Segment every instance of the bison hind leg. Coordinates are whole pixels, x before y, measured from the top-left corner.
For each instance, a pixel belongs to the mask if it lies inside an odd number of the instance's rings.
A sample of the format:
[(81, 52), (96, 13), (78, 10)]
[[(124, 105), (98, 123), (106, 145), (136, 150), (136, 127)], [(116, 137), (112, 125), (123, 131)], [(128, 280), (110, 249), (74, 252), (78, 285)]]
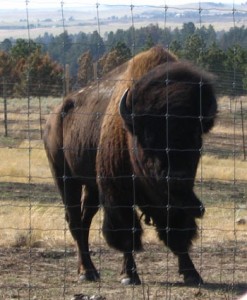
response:
[(89, 232), (92, 220), (99, 208), (99, 202), (98, 191), (96, 187), (84, 186), (82, 195), (81, 200), (81, 242), (78, 246), (79, 262), (79, 269), (78, 267), (79, 279), (81, 281), (97, 281), (100, 279), (100, 275), (96, 269), (92, 261), (90, 255), (88, 239), (89, 241)]
[(64, 183), (64, 188), (62, 191), (62, 184), (61, 187), (61, 192), (64, 190), (63, 197), (66, 212), (65, 215), (72, 236), (77, 245), (78, 255), (78, 268), (79, 280), (82, 281), (86, 280), (91, 281), (95, 281), (99, 280), (99, 274), (94, 265), (91, 259), (88, 240), (89, 238), (89, 232), (92, 220), (98, 210), (99, 206), (98, 191), (96, 186), (85, 186), (82, 190), (82, 183), (72, 177), (67, 177)]

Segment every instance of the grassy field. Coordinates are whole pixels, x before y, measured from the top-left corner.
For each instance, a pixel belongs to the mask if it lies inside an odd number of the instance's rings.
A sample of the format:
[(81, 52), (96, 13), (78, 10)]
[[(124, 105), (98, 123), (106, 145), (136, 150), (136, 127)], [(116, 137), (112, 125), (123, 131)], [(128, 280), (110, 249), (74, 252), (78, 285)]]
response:
[[(200, 235), (193, 248), (192, 256), (205, 281), (205, 285), (198, 288), (184, 287), (177, 273), (177, 264), (172, 254), (157, 240), (154, 227), (145, 226), (144, 244), (145, 251), (137, 255), (137, 263), (144, 284), (140, 287), (124, 287), (119, 285), (119, 275), (121, 255), (107, 246), (101, 234), (102, 211), (95, 217), (90, 235), (92, 256), (103, 278), (99, 283), (78, 283), (76, 271), (76, 250), (64, 219), (64, 210), (51, 176), (41, 140), (43, 126), (48, 114), (54, 105), (61, 101), (60, 99), (33, 99), (30, 103), (29, 115), (27, 113), (27, 99), (8, 99), (8, 137), (4, 137), (3, 105), (2, 98), (0, 104), (1, 119), (0, 158), (0, 228), (0, 299), (71, 299), (74, 294), (99, 295), (108, 299), (235, 299), (247, 290), (247, 224), (243, 222), (247, 217), (247, 163), (244, 159), (243, 132), (247, 133), (247, 104), (245, 99), (235, 99), (231, 106), (228, 98), (219, 99), (219, 114), (216, 126), (205, 140), (202, 159), (198, 168), (195, 190), (206, 206), (206, 213), (204, 219), (198, 222)], [(243, 101), (244, 118), (241, 119), (240, 100)]]

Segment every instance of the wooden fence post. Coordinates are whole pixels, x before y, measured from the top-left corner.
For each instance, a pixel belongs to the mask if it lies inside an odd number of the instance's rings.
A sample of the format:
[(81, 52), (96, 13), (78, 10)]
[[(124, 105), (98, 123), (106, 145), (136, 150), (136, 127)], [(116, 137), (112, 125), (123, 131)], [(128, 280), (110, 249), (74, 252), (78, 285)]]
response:
[(240, 102), (241, 116), (242, 132), (243, 148), (244, 160), (246, 160), (246, 156), (245, 143), (245, 137), (244, 122), (244, 117), (242, 103), (242, 99)]
[(65, 69), (65, 92), (67, 96), (70, 90), (70, 86), (69, 85), (70, 81), (70, 77), (69, 64), (66, 64)]
[(7, 122), (8, 124), (7, 108), (7, 104), (6, 89), (6, 84), (4, 76), (3, 78), (3, 82), (2, 80), (3, 88), (3, 92), (4, 108), (4, 125), (5, 131), (4, 136), (7, 137), (8, 135), (8, 126)]

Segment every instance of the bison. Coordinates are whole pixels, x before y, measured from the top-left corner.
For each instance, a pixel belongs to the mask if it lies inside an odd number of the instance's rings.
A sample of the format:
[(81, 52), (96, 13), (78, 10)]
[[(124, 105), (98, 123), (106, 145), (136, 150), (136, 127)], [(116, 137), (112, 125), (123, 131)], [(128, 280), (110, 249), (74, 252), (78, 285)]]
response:
[(100, 277), (90, 257), (88, 239), (91, 222), (100, 207), (104, 209), (103, 233), (108, 245), (123, 253), (122, 276), (122, 284), (141, 284), (132, 252), (142, 250), (141, 236), (143, 231), (140, 219), (143, 216), (146, 223), (155, 226), (158, 236), (178, 258), (179, 273), (183, 275), (185, 284), (199, 284), (203, 282), (189, 255), (189, 250), (197, 232), (196, 218), (202, 217), (204, 213), (204, 206), (195, 194), (193, 190), (197, 168), (202, 148), (202, 138), (213, 126), (217, 111), (217, 104), (211, 75), (186, 62), (179, 61), (175, 56), (161, 47), (157, 46), (135, 56), (129, 61), (110, 72), (105, 77), (70, 95), (51, 114), (45, 127), (44, 142), (50, 166), (65, 207), (65, 215), (71, 233), (77, 244), (79, 257), (78, 270), (81, 279), (95, 281)]

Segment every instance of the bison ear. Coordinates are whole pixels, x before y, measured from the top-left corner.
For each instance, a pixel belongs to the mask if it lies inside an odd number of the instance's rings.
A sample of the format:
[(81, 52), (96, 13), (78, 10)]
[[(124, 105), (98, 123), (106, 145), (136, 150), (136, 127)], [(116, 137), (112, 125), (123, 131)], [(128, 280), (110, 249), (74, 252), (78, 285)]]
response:
[(126, 89), (120, 100), (119, 107), (119, 111), (120, 115), (126, 124), (127, 125), (132, 125), (132, 113), (130, 109), (128, 109), (126, 102), (129, 90), (130, 89)]

